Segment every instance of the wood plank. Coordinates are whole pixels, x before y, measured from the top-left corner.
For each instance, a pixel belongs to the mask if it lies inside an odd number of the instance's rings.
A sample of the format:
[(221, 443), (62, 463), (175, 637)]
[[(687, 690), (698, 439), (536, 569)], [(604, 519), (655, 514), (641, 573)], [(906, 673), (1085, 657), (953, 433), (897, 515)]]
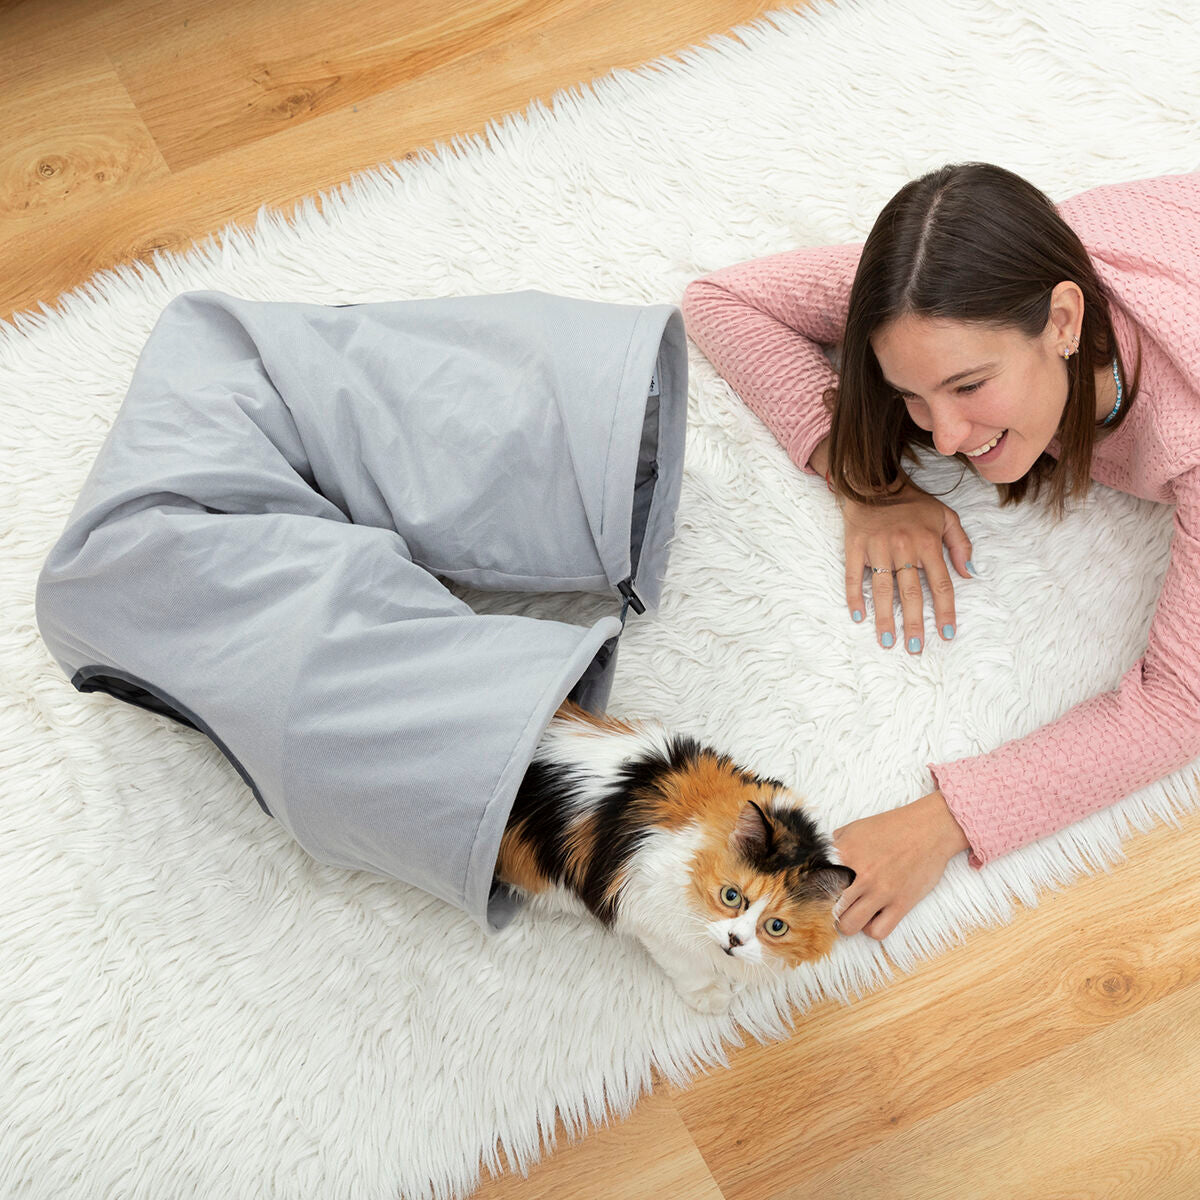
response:
[[(561, 28), (600, 6), (592, 0), (501, 0), (483, 5), (464, 0), (412, 0), (401, 6), (386, 0), (357, 0), (332, 6), (321, 0), (263, 0), (251, 6), (239, 0), (219, 0), (199, 7), (190, 0), (176, 0), (157, 6), (149, 26), (141, 0), (130, 0), (111, 11), (104, 42), (172, 170), (178, 170), (268, 137), (284, 128), (358, 104), (406, 82), (466, 62), (485, 48), (497, 57), (516, 45), (524, 49), (510, 56), (530, 64), (529, 50), (539, 39), (561, 44)], [(178, 84), (181, 68), (195, 73), (195, 83), (183, 89)]]
[[(418, 72), (370, 96), (365, 89), (324, 96), (309, 109), (277, 122), (248, 114), (246, 132), (213, 109), (212, 97), (228, 84), (215, 52), (191, 58), (175, 45), (179, 0), (121, 0), (103, 11), (109, 25), (92, 13), (79, 27), (64, 29), (45, 20), (16, 23), (0, 11), (0, 37), (21, 42), (12, 53), (23, 61), (44, 56), (46, 49), (86, 37), (117, 55), (127, 91), (136, 96), (149, 88), (149, 122), (134, 135), (140, 145), (149, 127), (184, 165), (164, 176), (146, 177), (134, 190), (109, 191), (91, 203), (46, 208), (37, 224), (18, 232), (0, 227), (0, 318), (51, 300), (105, 268), (149, 259), (156, 250), (182, 250), (229, 224), (251, 225), (261, 205), (287, 212), (304, 197), (335, 188), (359, 172), (412, 154), (417, 148), (482, 131), (490, 121), (614, 67), (636, 65), (753, 18), (773, 7), (761, 0), (673, 0), (665, 7), (647, 7), (634, 0), (598, 4), (567, 0), (537, 6), (543, 24), (513, 31), (512, 40), (488, 43), (486, 32), (504, 21), (478, 17), (479, 43), (457, 42), (443, 62), (436, 54), (408, 56), (408, 69)], [(381, 86), (404, 72), (364, 67), (360, 82), (369, 78)], [(286, 59), (290, 22), (277, 23), (277, 54)], [(44, 153), (48, 134), (23, 146), (23, 158)], [(164, 61), (174, 65), (173, 92), (157, 77)], [(220, 45), (236, 45), (239, 24), (226, 25)], [(153, 68), (151, 82), (144, 84), (136, 69), (143, 56)], [(390, 14), (407, 11), (392, 0), (376, 0)], [(256, 0), (245, 8), (256, 12), (276, 0)], [(0, 150), (0, 179), (8, 169), (7, 150)], [(203, 144), (205, 157), (195, 158), (185, 147)], [(86, 161), (86, 148), (59, 152)], [(167, 48), (146, 49), (156, 38), (167, 38)], [(308, 66), (288, 81), (302, 85)]]
[(28, 240), (37, 239), (45, 222), (68, 222), (88, 207), (137, 191), (169, 173), (147, 128), (104, 53), (91, 45), (77, 41), (57, 44), (53, 53), (16, 59), (8, 46), (0, 60), (0, 71), (7, 71), (7, 85), (0, 90), (0, 126), (4, 131), (3, 151), (0, 155), (0, 244), (12, 247), (10, 253), (19, 259)]
[(513, 1173), (484, 1183), (473, 1195), (473, 1200), (631, 1200), (645, 1200), (650, 1197), (674, 1200), (724, 1200), (671, 1100), (664, 1092), (658, 1090), (644, 1098), (626, 1121), (604, 1127), (571, 1145), (561, 1145), (565, 1133), (559, 1125), (560, 1150), (531, 1169), (528, 1178)]
[(859, 1200), (866, 1196), (886, 1196), (891, 1200), (1005, 1200), (1154, 1200), (1182, 1200), (1200, 1195), (1200, 1041), (1200, 986), (1190, 985), (944, 1110), (797, 1187), (773, 1191), (775, 1200), (798, 1200), (817, 1194), (824, 1200)]

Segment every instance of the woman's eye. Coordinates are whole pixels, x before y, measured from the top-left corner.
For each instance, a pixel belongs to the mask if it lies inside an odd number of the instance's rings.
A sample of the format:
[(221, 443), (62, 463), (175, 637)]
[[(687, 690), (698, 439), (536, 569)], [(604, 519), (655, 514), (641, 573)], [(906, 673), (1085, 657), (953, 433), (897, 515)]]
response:
[(779, 937), (788, 931), (788, 924), (779, 918), (772, 918), (766, 924), (766, 930), (772, 936)]
[(721, 899), (724, 904), (729, 907), (741, 907), (741, 894), (738, 888), (731, 886), (727, 886), (721, 890)]
[(978, 381), (971, 384), (961, 386), (956, 390), (961, 394), (969, 394), (974, 392), (983, 386), (984, 381)]

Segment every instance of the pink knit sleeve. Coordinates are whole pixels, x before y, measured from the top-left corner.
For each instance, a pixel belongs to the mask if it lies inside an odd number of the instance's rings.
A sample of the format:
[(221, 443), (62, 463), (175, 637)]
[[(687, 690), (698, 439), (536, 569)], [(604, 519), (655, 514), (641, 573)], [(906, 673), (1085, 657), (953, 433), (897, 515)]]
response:
[(742, 400), (761, 418), (797, 465), (806, 470), (812, 450), (829, 433), (830, 417), (823, 403), (823, 393), (836, 377), (820, 347), (840, 342), (844, 329), (850, 289), (861, 252), (861, 245), (800, 249), (731, 266), (692, 282), (686, 289), (682, 305), (688, 333)]
[(1144, 656), (1125, 674), (1117, 689), (1081, 703), (1056, 721), (989, 754), (930, 766), (937, 784), (971, 845), (970, 864), (977, 867), (1110, 805), (1200, 756), (1200, 466), (1175, 479), (1177, 505), (1171, 555)]

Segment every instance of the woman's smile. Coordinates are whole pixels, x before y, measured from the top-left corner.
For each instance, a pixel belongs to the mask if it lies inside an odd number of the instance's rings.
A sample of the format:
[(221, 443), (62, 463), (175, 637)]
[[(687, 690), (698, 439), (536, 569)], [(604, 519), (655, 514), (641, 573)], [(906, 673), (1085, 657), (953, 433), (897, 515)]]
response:
[(1001, 432), (975, 450), (964, 451), (967, 457), (978, 463), (990, 461), (997, 456), (1004, 444), (1008, 430), (1002, 430)]

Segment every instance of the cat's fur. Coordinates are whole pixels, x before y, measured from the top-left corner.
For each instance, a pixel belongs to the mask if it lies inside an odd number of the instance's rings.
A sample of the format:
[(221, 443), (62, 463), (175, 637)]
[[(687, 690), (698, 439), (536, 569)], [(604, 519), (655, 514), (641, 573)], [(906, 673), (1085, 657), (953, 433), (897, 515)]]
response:
[(692, 1006), (704, 1012), (724, 1012), (736, 990), (763, 967), (788, 967), (825, 956), (836, 939), (832, 907), (854, 872), (831, 861), (832, 848), (803, 810), (797, 797), (777, 781), (758, 777), (690, 738), (670, 735), (658, 722), (629, 723), (590, 714), (570, 703), (563, 705), (544, 733), (516, 798), (500, 848), (495, 876), (521, 893), (552, 893), (570, 909), (580, 903), (606, 926), (639, 939)]

